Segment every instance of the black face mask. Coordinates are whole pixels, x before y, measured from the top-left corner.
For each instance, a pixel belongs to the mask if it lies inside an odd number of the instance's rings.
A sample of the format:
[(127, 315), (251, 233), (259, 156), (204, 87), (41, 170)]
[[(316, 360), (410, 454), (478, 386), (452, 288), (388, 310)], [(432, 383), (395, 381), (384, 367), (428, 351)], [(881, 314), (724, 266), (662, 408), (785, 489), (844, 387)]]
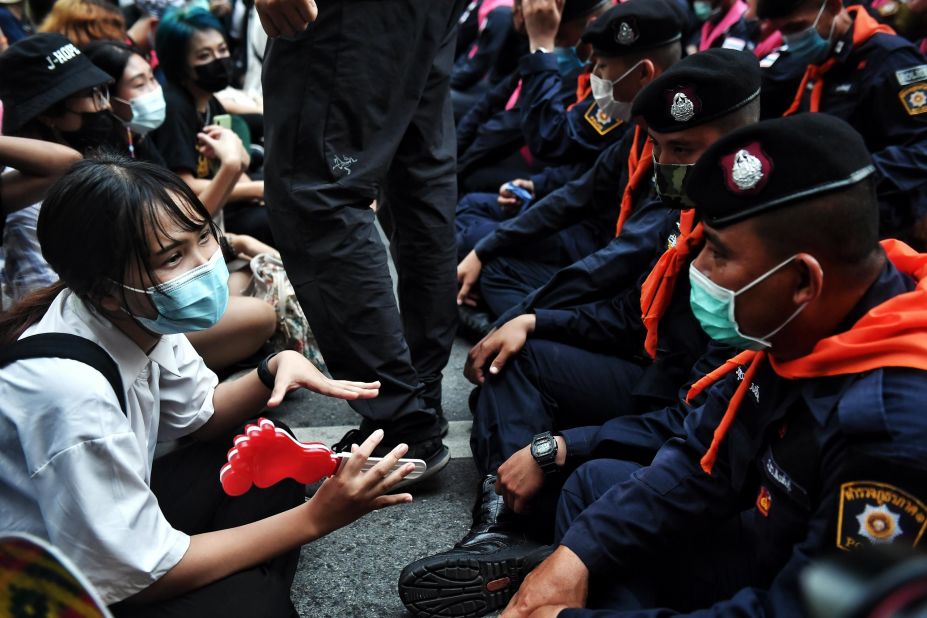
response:
[(205, 91), (212, 92), (217, 92), (222, 90), (229, 85), (231, 76), (232, 62), (230, 57), (218, 58), (206, 64), (195, 66), (194, 69), (196, 76), (194, 83)]
[(110, 145), (117, 127), (117, 120), (109, 110), (95, 112), (81, 112), (82, 121), (81, 128), (75, 131), (61, 131), (68, 144), (82, 153), (86, 153), (90, 149), (99, 148)]

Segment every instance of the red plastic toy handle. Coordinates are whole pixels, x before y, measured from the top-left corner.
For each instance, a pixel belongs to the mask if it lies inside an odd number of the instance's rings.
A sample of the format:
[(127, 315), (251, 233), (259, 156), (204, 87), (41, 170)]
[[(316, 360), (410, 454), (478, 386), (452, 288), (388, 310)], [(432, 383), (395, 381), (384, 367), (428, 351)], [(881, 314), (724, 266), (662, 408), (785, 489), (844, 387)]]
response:
[(228, 463), (223, 466), (219, 476), (224, 492), (231, 496), (238, 496), (245, 493), (254, 485), (260, 488), (265, 488), (287, 479), (292, 479), (302, 484), (311, 484), (334, 474), (339, 466), (339, 458), (323, 443), (301, 443), (284, 431), (276, 427), (270, 419), (260, 418), (257, 423), (246, 426), (244, 434), (236, 436), (233, 447), (228, 453)]

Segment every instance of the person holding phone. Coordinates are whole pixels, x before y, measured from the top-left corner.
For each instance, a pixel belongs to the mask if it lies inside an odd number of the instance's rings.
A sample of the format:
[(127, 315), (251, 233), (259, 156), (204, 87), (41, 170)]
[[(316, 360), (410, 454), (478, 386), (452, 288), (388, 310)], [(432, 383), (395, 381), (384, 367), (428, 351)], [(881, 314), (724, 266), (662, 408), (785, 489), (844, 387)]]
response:
[(169, 169), (178, 174), (199, 196), (210, 189), (210, 181), (220, 177), (228, 190), (209, 208), (214, 215), (222, 208), (225, 230), (252, 236), (269, 245), (274, 245), (263, 203), (264, 197), (264, 181), (250, 178), (246, 173), (250, 159), (239, 139), (234, 135), (225, 137), (240, 151), (240, 165), (237, 171), (232, 164), (223, 165), (225, 144), (220, 143), (228, 129), (216, 125), (216, 119), (228, 113), (215, 94), (228, 86), (231, 79), (232, 61), (221, 23), (205, 9), (196, 7), (167, 10), (159, 24), (154, 41), (161, 68), (167, 80), (164, 90), (167, 111), (165, 121), (152, 135)]

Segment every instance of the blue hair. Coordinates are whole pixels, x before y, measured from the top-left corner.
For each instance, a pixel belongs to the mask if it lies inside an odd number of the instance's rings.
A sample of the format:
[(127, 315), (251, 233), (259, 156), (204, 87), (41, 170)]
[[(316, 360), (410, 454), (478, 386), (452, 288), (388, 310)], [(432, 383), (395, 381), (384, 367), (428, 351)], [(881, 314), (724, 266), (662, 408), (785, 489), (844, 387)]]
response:
[(187, 74), (187, 58), (189, 42), (195, 33), (207, 30), (216, 30), (225, 37), (226, 33), (220, 21), (207, 10), (200, 7), (187, 7), (189, 8), (172, 9), (166, 12), (158, 24), (155, 39), (155, 47), (159, 61), (159, 65), (167, 79), (175, 83), (181, 83)]

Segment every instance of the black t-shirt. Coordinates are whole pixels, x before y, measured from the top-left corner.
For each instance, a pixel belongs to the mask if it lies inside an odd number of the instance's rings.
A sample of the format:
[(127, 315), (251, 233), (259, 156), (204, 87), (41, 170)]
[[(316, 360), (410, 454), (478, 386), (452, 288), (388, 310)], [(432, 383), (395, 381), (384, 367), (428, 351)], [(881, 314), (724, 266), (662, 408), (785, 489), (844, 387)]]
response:
[(227, 113), (216, 97), (210, 97), (205, 116), (197, 112), (193, 98), (186, 90), (169, 82), (164, 88), (167, 109), (164, 123), (151, 136), (168, 169), (178, 173), (184, 170), (189, 171), (196, 178), (212, 178), (214, 171), (208, 159), (197, 151), (197, 134), (218, 115)]

